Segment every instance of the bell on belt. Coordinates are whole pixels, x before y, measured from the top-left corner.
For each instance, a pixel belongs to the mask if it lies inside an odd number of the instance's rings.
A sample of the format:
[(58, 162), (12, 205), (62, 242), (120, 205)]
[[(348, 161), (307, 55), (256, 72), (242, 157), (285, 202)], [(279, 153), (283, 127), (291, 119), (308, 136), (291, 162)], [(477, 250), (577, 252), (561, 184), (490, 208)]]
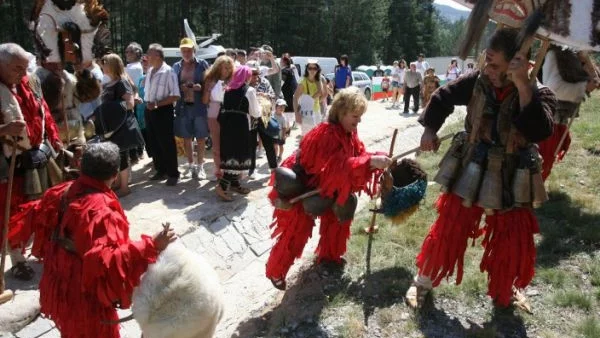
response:
[(482, 170), (481, 163), (486, 159), (489, 145), (482, 143), (478, 143), (471, 160), (467, 166), (462, 172), (460, 178), (453, 188), (454, 193), (464, 199), (463, 200), (462, 205), (466, 207), (471, 207), (473, 203), (477, 198), (482, 177)]
[(433, 180), (440, 185), (443, 192), (449, 191), (451, 186), (457, 178), (458, 173), (462, 160), (462, 156), (461, 151), (464, 145), (467, 136), (466, 132), (456, 133), (453, 139), (450, 148), (439, 164), (439, 170)]
[(477, 196), (481, 180), (482, 172), (481, 165), (475, 162), (470, 162), (467, 167), (463, 172), (459, 180), (456, 184), (453, 192), (457, 195), (464, 199), (462, 203), (464, 207), (471, 207)]
[(478, 205), (484, 208), (488, 215), (493, 214), (493, 209), (502, 209), (503, 206), (502, 201), (502, 178), (501, 174), (502, 170), (503, 154), (502, 150), (493, 150), (489, 152), (487, 166), (479, 192), (478, 199)]
[(529, 168), (523, 168), (521, 169), (517, 169), (513, 180), (513, 188), (514, 202), (521, 205), (530, 203), (532, 202), (531, 197), (531, 172)]
[(334, 203), (334, 198), (325, 198), (318, 194), (313, 196), (303, 199), (302, 204), (306, 213), (312, 216), (320, 216), (324, 214), (329, 208), (331, 208)]
[(457, 172), (460, 167), (461, 160), (452, 154), (448, 154), (442, 161), (440, 164), (440, 168), (435, 177), (434, 176), (434, 181), (440, 184), (442, 192), (447, 192), (450, 188), (457, 175)]
[(62, 182), (63, 180), (63, 173), (61, 169), (53, 158), (50, 158), (47, 163), (48, 175), (50, 179), (50, 186), (54, 186)]
[(357, 206), (357, 202), (358, 202), (357, 198), (355, 194), (350, 194), (346, 202), (341, 206), (334, 202), (332, 209), (337, 218), (340, 223), (353, 219)]
[(288, 168), (283, 167), (279, 167), (275, 169), (275, 184), (274, 182), (275, 189), (282, 198), (290, 198), (299, 195), (305, 191), (305, 187), (299, 178), (294, 171)]
[(28, 169), (25, 171), (24, 184), (24, 195), (29, 196), (38, 195), (42, 193), (42, 189), (39, 175), (37, 169)]

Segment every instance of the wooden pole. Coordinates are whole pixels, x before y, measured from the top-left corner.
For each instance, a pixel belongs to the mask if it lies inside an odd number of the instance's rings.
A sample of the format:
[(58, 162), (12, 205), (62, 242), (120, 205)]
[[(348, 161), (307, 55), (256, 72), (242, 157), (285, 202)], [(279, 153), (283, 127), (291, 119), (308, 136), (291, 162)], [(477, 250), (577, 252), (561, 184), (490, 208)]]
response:
[[(369, 227), (365, 229), (365, 232), (369, 234), (369, 245), (371, 241), (372, 234), (378, 230), (377, 226), (375, 225), (377, 212), (373, 211), (371, 222)], [(388, 153), (388, 157), (392, 157), (398, 132), (398, 129), (394, 129), (389, 151)], [(377, 209), (377, 200), (379, 197), (379, 193), (375, 198), (375, 204), (376, 208), (374, 209)], [(393, 158), (392, 161), (396, 161)]]
[[(6, 256), (8, 252), (8, 232), (10, 216), (11, 199), (12, 195), (12, 189), (14, 178), (14, 174), (16, 163), (16, 147), (13, 146), (8, 176), (7, 190), (4, 213), (4, 220), (2, 231), (2, 249), (0, 263), (0, 305), (9, 301), (13, 298), (13, 291), (4, 289), (6, 285), (4, 272), (6, 261)], [(16, 145), (16, 140), (13, 141)]]

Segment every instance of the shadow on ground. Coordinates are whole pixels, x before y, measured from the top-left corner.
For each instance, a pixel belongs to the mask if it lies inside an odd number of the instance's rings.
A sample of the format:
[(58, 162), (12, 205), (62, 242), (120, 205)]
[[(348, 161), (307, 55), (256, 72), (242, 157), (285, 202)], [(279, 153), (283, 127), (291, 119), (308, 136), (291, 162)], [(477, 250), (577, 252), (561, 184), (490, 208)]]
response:
[(543, 267), (552, 267), (557, 265), (564, 259), (581, 252), (591, 253), (600, 249), (600, 214), (590, 213), (584, 211), (584, 207), (572, 199), (568, 194), (558, 191), (549, 191), (550, 200), (545, 203), (542, 208), (538, 209), (536, 213), (539, 219), (542, 239), (538, 245), (537, 254), (537, 265)]

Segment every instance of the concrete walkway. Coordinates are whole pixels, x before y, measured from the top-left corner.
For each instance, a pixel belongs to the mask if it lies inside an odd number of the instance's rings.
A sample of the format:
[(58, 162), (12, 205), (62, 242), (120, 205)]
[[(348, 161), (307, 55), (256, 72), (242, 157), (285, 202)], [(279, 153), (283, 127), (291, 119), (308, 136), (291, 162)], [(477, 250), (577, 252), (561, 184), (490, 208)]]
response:
[[(133, 168), (132, 194), (122, 199), (122, 203), (131, 224), (131, 237), (135, 239), (141, 234), (152, 234), (160, 230), (162, 222), (170, 222), (186, 246), (204, 256), (215, 267), (221, 278), (225, 290), (226, 314), (218, 328), (217, 337), (245, 336), (243, 332), (236, 332), (237, 326), (255, 312), (276, 301), (284, 294), (276, 290), (264, 276), (265, 263), (272, 244), (269, 228), (273, 209), (267, 198), (269, 170), (265, 157), (258, 161), (255, 177), (245, 183), (254, 191), (245, 198), (237, 195), (233, 202), (221, 202), (214, 193), (216, 182), (207, 180), (192, 180), (187, 174), (176, 187), (167, 187), (163, 183), (147, 182), (152, 173), (149, 160), (143, 160)], [(359, 135), (369, 150), (388, 151), (390, 139), (395, 127), (400, 131), (395, 148), (396, 154), (418, 145), (423, 128), (418, 124), (416, 115), (401, 115), (399, 109), (387, 109), (388, 103), (370, 102), (368, 110), (359, 126)], [(0, 336), (25, 338), (42, 337), (60, 337), (59, 333), (51, 321), (39, 317), (16, 333)], [(37, 299), (37, 280), (25, 286), (8, 277), (8, 286), (14, 290), (31, 290), (27, 303), (34, 304)], [(142, 334), (134, 320), (122, 324), (122, 337), (139, 338)], [(286, 145), (286, 154), (292, 153), (297, 146), (299, 130), (294, 130)], [(305, 249), (304, 261), (309, 261), (317, 241), (314, 235)], [(464, 116), (464, 109), (460, 109), (448, 119), (453, 121)], [(205, 168), (210, 176), (213, 172), (213, 165), (210, 159)], [(302, 264), (298, 261), (292, 269), (291, 274), (295, 273)], [(36, 263), (35, 268), (39, 273), (43, 267)], [(360, 207), (368, 202), (363, 195)], [(120, 317), (128, 315), (128, 311), (121, 311)], [(27, 316), (35, 315), (35, 308)], [(20, 321), (28, 319), (21, 316)], [(3, 306), (0, 307), (1, 318)]]

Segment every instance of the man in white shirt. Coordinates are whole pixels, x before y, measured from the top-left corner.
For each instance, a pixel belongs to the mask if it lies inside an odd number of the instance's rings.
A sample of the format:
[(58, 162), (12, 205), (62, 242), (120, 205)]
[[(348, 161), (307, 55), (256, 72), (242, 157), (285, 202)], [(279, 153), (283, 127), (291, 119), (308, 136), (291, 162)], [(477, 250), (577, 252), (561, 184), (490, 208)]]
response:
[(425, 60), (425, 57), (423, 53), (420, 53), (418, 56), (418, 60), (415, 62), (416, 66), (416, 71), (420, 73), (422, 78), (424, 78), (424, 77), (426, 70), (430, 68), (430, 67), (429, 63)]
[(145, 90), (144, 100), (147, 102), (145, 115), (149, 141), (153, 150), (153, 160), (156, 173), (150, 180), (160, 180), (167, 179), (166, 185), (173, 186), (177, 184), (179, 177), (176, 148), (173, 125), (174, 121), (174, 103), (181, 97), (176, 73), (164, 61), (163, 47), (159, 44), (150, 44), (147, 54), (150, 68), (146, 77), (144, 86)]

